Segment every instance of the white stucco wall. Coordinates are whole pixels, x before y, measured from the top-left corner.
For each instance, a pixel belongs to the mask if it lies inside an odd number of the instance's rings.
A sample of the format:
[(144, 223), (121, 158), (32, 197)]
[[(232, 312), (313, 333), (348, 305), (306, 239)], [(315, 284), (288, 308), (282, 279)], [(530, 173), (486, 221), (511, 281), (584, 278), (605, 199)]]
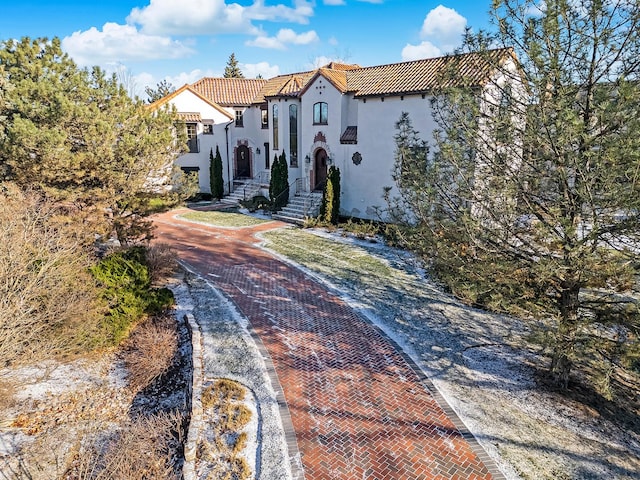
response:
[[(376, 207), (384, 209), (386, 205), (383, 199), (384, 187), (395, 187), (391, 174), (394, 162), (395, 143), (393, 138), (397, 132), (395, 125), (403, 112), (408, 112), (414, 128), (423, 140), (431, 143), (435, 123), (433, 119), (429, 95), (424, 98), (420, 95), (385, 97), (383, 102), (380, 97), (370, 98), (366, 100), (353, 100), (360, 102), (357, 109), (358, 145), (340, 145), (340, 155), (336, 159), (336, 164), (341, 170), (341, 211), (345, 215), (378, 220)], [(355, 165), (352, 160), (352, 155), (357, 151), (363, 156), (360, 165)]]
[(177, 158), (175, 162), (179, 167), (199, 167), (199, 184), (201, 192), (210, 193), (209, 176), (209, 170), (210, 160), (209, 155), (212, 149), (215, 156), (216, 146), (219, 147), (223, 162), (223, 175), (225, 183), (225, 190), (227, 189), (228, 181), (226, 150), (225, 125), (230, 121), (229, 117), (190, 91), (186, 89), (168, 102), (174, 106), (178, 112), (188, 112), (199, 113), (203, 120), (213, 120), (213, 134), (203, 134), (203, 123), (197, 123), (197, 136), (200, 148), (198, 153), (186, 153)]

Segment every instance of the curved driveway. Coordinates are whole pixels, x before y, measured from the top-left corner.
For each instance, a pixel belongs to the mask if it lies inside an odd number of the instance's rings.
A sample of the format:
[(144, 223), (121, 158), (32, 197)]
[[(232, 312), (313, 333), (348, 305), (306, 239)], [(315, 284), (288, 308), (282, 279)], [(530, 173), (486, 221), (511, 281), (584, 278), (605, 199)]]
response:
[(279, 222), (270, 222), (256, 227), (229, 229), (196, 224), (175, 218), (177, 210), (154, 218), (159, 240), (172, 245), (181, 258), (233, 300), (261, 340), (273, 364), (288, 407), (306, 480), (488, 479), (503, 478), (492, 462), (415, 365), (382, 333), (324, 287), (297, 269), (280, 261), (256, 246), (255, 233), (282, 226)]

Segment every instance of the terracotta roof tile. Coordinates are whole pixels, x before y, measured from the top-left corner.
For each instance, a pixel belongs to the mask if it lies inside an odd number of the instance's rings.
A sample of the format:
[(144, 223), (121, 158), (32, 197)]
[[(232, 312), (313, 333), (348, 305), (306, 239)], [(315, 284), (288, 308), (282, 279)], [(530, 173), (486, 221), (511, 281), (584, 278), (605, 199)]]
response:
[(286, 96), (290, 97), (297, 96), (307, 83), (311, 79), (315, 73), (315, 71), (309, 71), (303, 72), (278, 76), (268, 80), (259, 95), (254, 98), (253, 104), (266, 102), (266, 98), (281, 96)]
[(238, 106), (251, 105), (267, 82), (267, 80), (261, 79), (223, 78), (204, 77), (191, 85), (192, 89), (211, 101), (223, 106)]
[(473, 53), (461, 55), (449, 56), (356, 69), (346, 72), (347, 78), (348, 90), (355, 92), (356, 97), (428, 92), (444, 88), (459, 86), (479, 86), (486, 83), (498, 62), (512, 54), (511, 49), (498, 49), (489, 52), (487, 57)]
[(180, 118), (186, 122), (200, 122), (202, 121), (201, 114), (198, 112), (178, 112), (177, 114)]
[(341, 70), (345, 71), (348, 70), (352, 70), (362, 68), (360, 65), (354, 64), (347, 64), (336, 62), (331, 62), (328, 64), (323, 66), (322, 68), (330, 69), (335, 70)]

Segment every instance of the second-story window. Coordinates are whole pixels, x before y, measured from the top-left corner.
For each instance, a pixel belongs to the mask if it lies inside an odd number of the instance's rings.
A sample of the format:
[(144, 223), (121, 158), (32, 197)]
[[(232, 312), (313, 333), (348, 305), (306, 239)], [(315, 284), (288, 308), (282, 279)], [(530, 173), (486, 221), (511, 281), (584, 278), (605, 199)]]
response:
[(298, 165), (298, 109), (297, 105), (293, 104), (289, 106), (289, 139), (290, 161), (290, 167), (297, 167)]
[(274, 151), (279, 149), (278, 140), (278, 105), (273, 105), (272, 111), (273, 131), (273, 149)]
[(243, 111), (241, 110), (236, 110), (235, 113), (235, 126), (238, 127), (242, 127), (244, 126), (243, 121)]
[(261, 128), (263, 129), (267, 129), (269, 124), (268, 119), (268, 112), (267, 108), (261, 108)]
[(318, 102), (313, 105), (313, 124), (319, 124), (326, 125), (328, 122), (328, 104), (324, 102)]
[(213, 124), (207, 123), (209, 124), (203, 124), (203, 134), (206, 135), (213, 135)]

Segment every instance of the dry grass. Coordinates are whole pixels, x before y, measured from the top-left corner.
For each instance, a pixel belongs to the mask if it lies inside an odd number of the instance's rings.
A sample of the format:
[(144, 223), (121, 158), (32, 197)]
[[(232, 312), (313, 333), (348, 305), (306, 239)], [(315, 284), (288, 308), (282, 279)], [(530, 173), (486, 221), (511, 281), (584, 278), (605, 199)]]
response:
[(15, 399), (16, 387), (15, 383), (9, 380), (0, 379), (0, 411), (10, 408), (15, 404)]
[(81, 243), (70, 228), (59, 221), (60, 212), (54, 206), (34, 193), (25, 193), (7, 184), (0, 193), (0, 289), (0, 357), (1, 365), (27, 363), (55, 355), (71, 354), (88, 350), (94, 346), (101, 319), (101, 306), (96, 288), (87, 270), (90, 263)]
[(76, 446), (75, 458), (63, 478), (70, 480), (176, 480), (181, 477), (176, 471), (172, 452), (174, 444), (180, 441), (174, 434), (180, 431), (181, 415), (160, 413), (149, 417), (143, 417), (125, 424), (109, 438), (102, 441), (97, 437), (93, 438), (89, 445), (82, 442)]
[(161, 243), (157, 243), (149, 246), (146, 253), (146, 259), (150, 274), (152, 283), (156, 284), (160, 283), (170, 277), (178, 268), (177, 256), (175, 252), (169, 245)]
[(173, 317), (169, 315), (165, 315), (146, 320), (135, 328), (127, 342), (123, 355), (123, 359), (128, 372), (129, 387), (138, 392), (166, 372), (171, 365), (178, 346), (178, 340)]
[(202, 396), (202, 403), (206, 413), (212, 420), (213, 437), (200, 443), (198, 451), (200, 459), (205, 461), (211, 466), (205, 478), (209, 479), (244, 480), (251, 478), (252, 473), (246, 459), (242, 456), (248, 441), (248, 435), (242, 431), (251, 420), (252, 412), (243, 402), (246, 396), (246, 389), (240, 383), (227, 379), (219, 379), (204, 389)]

